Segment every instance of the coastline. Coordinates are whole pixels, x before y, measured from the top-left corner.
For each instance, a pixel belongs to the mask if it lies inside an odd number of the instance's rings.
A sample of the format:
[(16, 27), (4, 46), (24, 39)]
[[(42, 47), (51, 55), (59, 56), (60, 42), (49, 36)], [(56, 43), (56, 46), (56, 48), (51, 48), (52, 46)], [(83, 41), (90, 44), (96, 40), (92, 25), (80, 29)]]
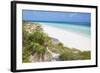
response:
[(43, 24), (42, 23), (42, 27), (45, 33), (47, 33), (49, 36), (57, 39), (61, 42), (62, 42), (65, 47), (74, 48), (78, 49), (82, 51), (86, 51), (91, 50), (91, 40), (92, 39), (88, 38), (87, 37), (77, 33), (65, 30), (51, 26)]

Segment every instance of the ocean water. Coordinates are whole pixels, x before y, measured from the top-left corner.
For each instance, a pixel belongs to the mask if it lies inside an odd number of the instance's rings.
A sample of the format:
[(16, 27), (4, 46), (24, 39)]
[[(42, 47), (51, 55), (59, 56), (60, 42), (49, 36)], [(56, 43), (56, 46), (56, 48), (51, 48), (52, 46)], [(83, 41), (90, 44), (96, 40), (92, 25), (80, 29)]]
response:
[(92, 27), (88, 26), (84, 25), (86, 26), (82, 25), (75, 24), (65, 23), (55, 23), (43, 22), (39, 22), (39, 24), (44, 25), (53, 26), (51, 27), (61, 28), (59, 29), (70, 31), (75, 32), (79, 34), (81, 34), (89, 38), (91, 37), (91, 28)]

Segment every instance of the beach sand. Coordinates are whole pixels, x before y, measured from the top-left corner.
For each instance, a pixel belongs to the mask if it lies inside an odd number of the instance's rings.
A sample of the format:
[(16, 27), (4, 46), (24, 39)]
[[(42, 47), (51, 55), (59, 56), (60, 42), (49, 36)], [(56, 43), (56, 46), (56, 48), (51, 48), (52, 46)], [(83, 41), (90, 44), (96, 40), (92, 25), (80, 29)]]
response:
[(42, 25), (42, 27), (45, 33), (46, 33), (51, 37), (58, 39), (61, 43), (64, 43), (62, 44), (66, 47), (80, 49), (78, 50), (84, 51), (91, 50), (91, 38), (85, 36), (78, 33), (77, 33), (70, 31), (65, 30), (51, 26), (47, 25)]

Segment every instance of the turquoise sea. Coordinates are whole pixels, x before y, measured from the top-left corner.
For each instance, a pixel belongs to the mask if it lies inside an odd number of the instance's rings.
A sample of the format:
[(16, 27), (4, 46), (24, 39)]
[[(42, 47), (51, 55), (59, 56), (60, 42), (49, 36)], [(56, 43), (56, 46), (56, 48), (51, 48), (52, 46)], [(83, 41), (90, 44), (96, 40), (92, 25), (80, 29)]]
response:
[(63, 23), (57, 23), (43, 22), (37, 22), (40, 23), (42, 26), (42, 24), (45, 25), (51, 26), (65, 30), (74, 32), (80, 34), (81, 34), (90, 38), (91, 36), (91, 27), (90, 26), (82, 25), (78, 25), (78, 22), (77, 24)]

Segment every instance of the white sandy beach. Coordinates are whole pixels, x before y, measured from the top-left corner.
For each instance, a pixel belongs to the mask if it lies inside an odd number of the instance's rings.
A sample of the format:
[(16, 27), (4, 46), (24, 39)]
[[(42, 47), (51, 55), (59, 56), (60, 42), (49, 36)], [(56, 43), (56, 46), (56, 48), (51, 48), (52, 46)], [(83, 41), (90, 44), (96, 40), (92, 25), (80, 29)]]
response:
[(57, 39), (61, 42), (62, 42), (64, 46), (72, 48), (76, 48), (82, 51), (89, 50), (91, 50), (91, 39), (87, 37), (74, 32), (69, 31), (58, 28), (47, 25), (42, 25), (42, 27), (45, 33), (47, 33), (49, 36)]

